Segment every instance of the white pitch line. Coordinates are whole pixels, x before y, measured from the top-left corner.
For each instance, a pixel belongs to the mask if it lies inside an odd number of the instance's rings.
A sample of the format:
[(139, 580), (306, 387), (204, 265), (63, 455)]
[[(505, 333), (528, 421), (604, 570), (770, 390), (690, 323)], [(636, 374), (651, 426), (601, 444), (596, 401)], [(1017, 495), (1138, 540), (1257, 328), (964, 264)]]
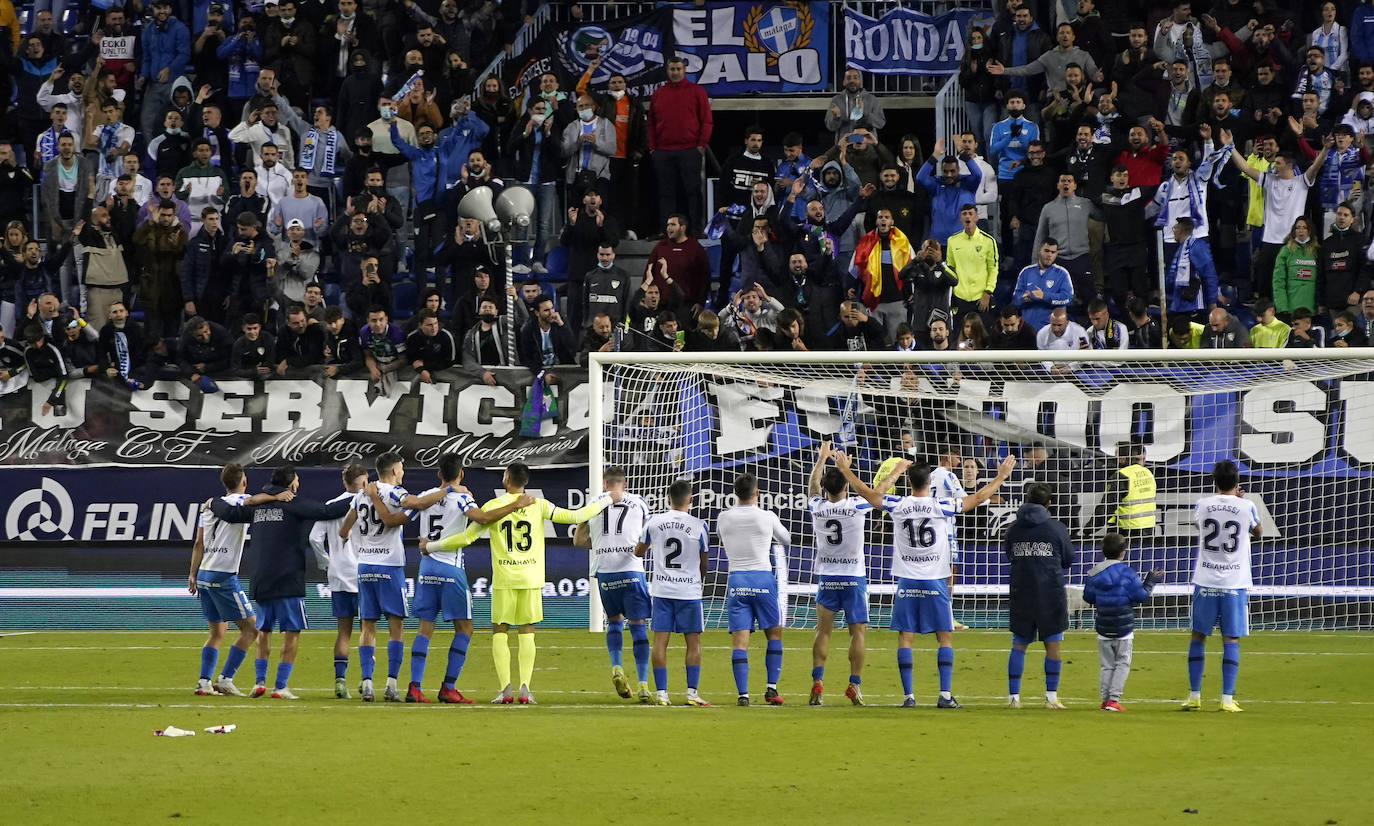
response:
[[(0, 644), (0, 654), (21, 651), (163, 651), (167, 652), (200, 650), (200, 646), (10, 646)], [(1243, 656), (1342, 656), (1357, 657), (1374, 656), (1374, 649), (1367, 651), (1257, 651), (1243, 647)], [(605, 651), (605, 646), (541, 645), (539, 649), (554, 651)], [(1186, 646), (1176, 649), (1160, 650), (1135, 649), (1134, 654), (1169, 656), (1186, 654)], [(955, 646), (957, 652), (992, 654), (1005, 654), (1010, 648), (976, 648)], [(1097, 649), (1079, 649), (1060, 646), (1063, 654), (1096, 655)], [(896, 650), (891, 644), (870, 645), (866, 650), (870, 652), (888, 652)], [(731, 651), (731, 646), (701, 646), (704, 651)], [(812, 652), (809, 647), (784, 647), (784, 652)], [(927, 650), (919, 647), (915, 651)], [(540, 668), (536, 670), (556, 670)]]

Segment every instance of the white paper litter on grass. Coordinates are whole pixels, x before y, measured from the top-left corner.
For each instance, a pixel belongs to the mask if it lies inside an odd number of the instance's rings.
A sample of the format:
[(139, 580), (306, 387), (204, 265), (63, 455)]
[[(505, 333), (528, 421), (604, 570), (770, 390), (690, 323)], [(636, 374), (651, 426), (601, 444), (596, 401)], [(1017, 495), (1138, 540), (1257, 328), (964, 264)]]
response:
[(174, 726), (168, 726), (164, 729), (154, 731), (155, 736), (170, 737), (180, 737), (195, 736), (196, 732), (192, 730), (186, 730), (178, 728)]

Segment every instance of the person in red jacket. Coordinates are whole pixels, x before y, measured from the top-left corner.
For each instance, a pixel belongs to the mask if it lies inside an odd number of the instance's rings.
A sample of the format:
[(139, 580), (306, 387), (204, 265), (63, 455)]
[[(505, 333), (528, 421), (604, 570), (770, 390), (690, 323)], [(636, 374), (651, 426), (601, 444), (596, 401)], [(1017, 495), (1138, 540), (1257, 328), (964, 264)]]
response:
[(704, 249), (699, 242), (688, 234), (687, 222), (681, 214), (675, 213), (669, 216), (665, 224), (666, 238), (657, 242), (650, 252), (646, 265), (644, 285), (656, 284), (664, 295), (670, 295), (674, 281), (681, 289), (684, 301), (690, 305), (692, 318), (705, 307), (711, 280), (710, 264)]
[(701, 173), (705, 150), (711, 136), (713, 121), (709, 100), (703, 88), (687, 79), (685, 62), (680, 58), (671, 58), (667, 65), (668, 81), (652, 94), (648, 116), (648, 147), (652, 154), (655, 174), (659, 185), (659, 220), (666, 222), (669, 215), (683, 210), (688, 217), (693, 231), (699, 232), (703, 226)]

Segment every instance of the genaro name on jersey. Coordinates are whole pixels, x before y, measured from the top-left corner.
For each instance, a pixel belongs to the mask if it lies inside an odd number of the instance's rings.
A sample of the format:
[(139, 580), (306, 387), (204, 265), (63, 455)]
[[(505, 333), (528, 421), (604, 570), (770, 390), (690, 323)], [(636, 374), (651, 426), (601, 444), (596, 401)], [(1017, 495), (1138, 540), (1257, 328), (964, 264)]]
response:
[(649, 519), (649, 506), (643, 498), (635, 494), (626, 494), (620, 500), (609, 505), (597, 516), (588, 522), (593, 552), (592, 573), (644, 572), (643, 559), (634, 555), (634, 547), (642, 534), (646, 523)]
[(894, 522), (894, 552), (892, 564), (893, 577), (920, 580), (942, 580), (951, 575), (951, 551), (947, 521), (961, 511), (962, 502), (932, 497), (896, 496), (888, 495), (883, 498), (882, 506)]
[[(364, 489), (355, 495), (352, 508), (357, 514), (350, 536), (359, 564), (403, 567), (405, 563), (405, 553), (402, 534), (405, 525), (386, 526), (374, 511), (375, 505)], [(377, 482), (377, 492), (387, 508), (393, 512), (404, 512), (408, 519), (414, 517), (414, 510), (402, 509), (400, 503), (408, 494), (401, 486)]]
[(1252, 586), (1251, 555), (1251, 529), (1259, 524), (1258, 511), (1253, 502), (1228, 494), (1218, 494), (1200, 499), (1195, 506), (1195, 524), (1198, 530), (1198, 553), (1192, 582), (1198, 586), (1225, 589), (1244, 589)]
[(649, 586), (651, 597), (675, 599), (702, 599), (703, 591), (699, 554), (707, 551), (707, 525), (697, 517), (679, 511), (670, 511), (652, 516), (644, 526), (639, 541), (650, 544), (649, 557), (652, 561), (653, 573)]
[[(238, 574), (245, 542), (247, 525), (243, 523), (232, 523), (222, 520), (207, 509), (200, 513), (199, 526), (202, 530), (203, 550), (199, 570)], [(229, 494), (220, 498), (229, 505), (243, 506), (249, 498), (247, 494)]]
[(815, 570), (816, 575), (844, 577), (866, 577), (866, 568), (863, 548), (867, 515), (873, 508), (862, 498), (851, 496), (836, 502), (829, 501), (820, 496), (812, 496), (807, 503), (813, 528), (816, 553)]
[[(449, 491), (442, 499), (421, 513), (420, 534), (431, 542), (464, 532), (468, 526), (466, 511), (476, 506), (475, 500), (465, 492)], [(433, 560), (461, 568), (463, 564), (463, 551), (431, 551), (428, 556)], [(423, 497), (431, 495), (439, 489), (432, 488), (419, 495)]]

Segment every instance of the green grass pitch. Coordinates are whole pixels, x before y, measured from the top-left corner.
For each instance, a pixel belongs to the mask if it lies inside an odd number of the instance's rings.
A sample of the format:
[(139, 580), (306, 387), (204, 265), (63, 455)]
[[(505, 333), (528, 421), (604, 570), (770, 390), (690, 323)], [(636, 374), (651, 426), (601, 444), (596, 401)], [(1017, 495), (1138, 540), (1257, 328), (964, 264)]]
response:
[[(366, 704), (332, 699), (331, 629), (306, 632), (292, 680), (301, 702), (193, 696), (202, 633), (187, 632), (0, 632), (0, 822), (9, 823), (696, 823), (1010, 823), (1357, 824), (1374, 822), (1367, 782), (1374, 757), (1374, 636), (1355, 633), (1259, 633), (1243, 642), (1238, 695), (1244, 714), (1218, 714), (1220, 640), (1209, 642), (1204, 714), (1176, 711), (1186, 685), (1184, 632), (1140, 632), (1123, 715), (1098, 712), (1096, 644), (1091, 633), (1076, 632), (1066, 640), (1061, 695), (1069, 710), (1005, 709), (1005, 632), (956, 633), (955, 693), (965, 710), (935, 710), (936, 674), (930, 640), (918, 641), (915, 675), (919, 709), (901, 710), (892, 633), (873, 631), (863, 680), (870, 707), (854, 709), (844, 699), (846, 634), (833, 639), (825, 708), (808, 708), (811, 631), (796, 629), (784, 633), (783, 708), (762, 707), (763, 641), (757, 634), (751, 658), (755, 707), (735, 708), (726, 633), (706, 633), (701, 693), (718, 708), (642, 707), (613, 695), (602, 637), (579, 631), (541, 632), (534, 688), (539, 707), (495, 707), (489, 637), (478, 631), (459, 688), (480, 701), (476, 708), (382, 704)], [(198, 730), (224, 722), (239, 726), (233, 734), (174, 739), (153, 737), (153, 730), (169, 725)], [(670, 681), (676, 703), (684, 693), (681, 640), (670, 649)], [(1031, 649), (1022, 698), (1039, 698), (1041, 655)], [(434, 663), (425, 689), (432, 698), (442, 665)], [(236, 678), (241, 689), (252, 683), (251, 658)], [(357, 656), (350, 662), (350, 684), (357, 684)], [(447, 650), (442, 631), (434, 650)]]

